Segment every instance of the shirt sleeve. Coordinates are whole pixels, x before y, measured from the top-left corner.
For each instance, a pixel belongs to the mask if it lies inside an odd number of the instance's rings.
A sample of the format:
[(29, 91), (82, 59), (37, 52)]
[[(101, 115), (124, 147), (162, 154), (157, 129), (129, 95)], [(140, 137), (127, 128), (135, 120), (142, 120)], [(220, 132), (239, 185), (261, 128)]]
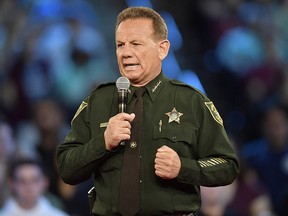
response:
[(107, 151), (105, 147), (104, 134), (102, 133), (92, 138), (91, 135), (89, 118), (90, 108), (89, 104), (91, 100), (91, 96), (85, 99), (81, 104), (76, 112), (74, 117), (71, 122), (71, 130), (67, 135), (63, 143), (60, 144), (57, 149), (56, 155), (59, 173), (65, 183), (72, 184), (77, 184), (90, 178), (94, 170), (101, 165), (101, 164), (112, 152)]
[(198, 144), (198, 153), (197, 151), (198, 159), (193, 159), (181, 157), (181, 169), (177, 179), (181, 182), (200, 186), (210, 186), (210, 187), (227, 185), (233, 182), (236, 178), (239, 172), (239, 163), (234, 149), (232, 146), (224, 128), (223, 122), (216, 108), (210, 100), (204, 97), (199, 103), (194, 103), (199, 105), (197, 108), (197, 120), (199, 123)]

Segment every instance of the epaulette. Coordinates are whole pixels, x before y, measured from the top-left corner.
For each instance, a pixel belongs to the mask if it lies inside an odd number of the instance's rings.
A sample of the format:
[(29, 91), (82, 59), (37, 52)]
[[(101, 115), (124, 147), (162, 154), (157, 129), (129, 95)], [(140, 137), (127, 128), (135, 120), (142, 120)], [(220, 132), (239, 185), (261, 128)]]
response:
[(107, 83), (101, 84), (96, 87), (92, 92), (94, 92), (102, 88), (109, 86), (113, 86), (114, 85), (115, 87), (115, 82), (109, 82)]
[(187, 87), (197, 92), (204, 97), (207, 97), (203, 92), (196, 88), (188, 84), (178, 80), (174, 79), (170, 80), (172, 84), (176, 85), (181, 86)]

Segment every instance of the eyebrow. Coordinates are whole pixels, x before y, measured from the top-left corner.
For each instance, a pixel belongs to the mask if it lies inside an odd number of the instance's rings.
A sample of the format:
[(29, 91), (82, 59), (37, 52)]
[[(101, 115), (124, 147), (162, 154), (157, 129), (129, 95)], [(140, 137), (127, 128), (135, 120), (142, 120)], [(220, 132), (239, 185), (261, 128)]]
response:
[[(133, 43), (137, 42), (138, 43), (143, 41), (139, 40), (133, 39), (132, 41), (128, 41), (129, 43)], [(119, 40), (116, 40), (116, 43), (126, 43)]]

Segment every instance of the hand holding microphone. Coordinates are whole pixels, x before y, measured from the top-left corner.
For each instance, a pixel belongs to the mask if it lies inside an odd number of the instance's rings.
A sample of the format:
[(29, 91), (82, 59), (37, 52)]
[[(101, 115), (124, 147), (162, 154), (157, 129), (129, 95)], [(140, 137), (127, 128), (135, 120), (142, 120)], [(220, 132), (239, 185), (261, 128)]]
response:
[(108, 150), (110, 150), (116, 147), (120, 144), (121, 145), (125, 145), (125, 140), (126, 140), (130, 139), (131, 131), (131, 123), (134, 119), (135, 118), (135, 114), (127, 114), (127, 106), (128, 90), (130, 86), (130, 82), (128, 78), (124, 77), (119, 77), (116, 82), (116, 86), (118, 91), (118, 108), (119, 114), (118, 114), (114, 116), (109, 119), (108, 125), (104, 133), (104, 137), (107, 151)]

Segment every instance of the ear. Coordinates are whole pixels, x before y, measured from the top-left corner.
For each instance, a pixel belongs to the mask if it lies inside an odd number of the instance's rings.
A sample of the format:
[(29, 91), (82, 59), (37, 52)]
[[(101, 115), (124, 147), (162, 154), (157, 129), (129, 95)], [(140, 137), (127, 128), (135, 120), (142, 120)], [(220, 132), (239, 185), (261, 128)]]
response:
[(163, 40), (158, 43), (158, 46), (159, 58), (162, 60), (166, 59), (165, 58), (168, 54), (170, 46), (170, 42), (166, 39), (164, 40)]

